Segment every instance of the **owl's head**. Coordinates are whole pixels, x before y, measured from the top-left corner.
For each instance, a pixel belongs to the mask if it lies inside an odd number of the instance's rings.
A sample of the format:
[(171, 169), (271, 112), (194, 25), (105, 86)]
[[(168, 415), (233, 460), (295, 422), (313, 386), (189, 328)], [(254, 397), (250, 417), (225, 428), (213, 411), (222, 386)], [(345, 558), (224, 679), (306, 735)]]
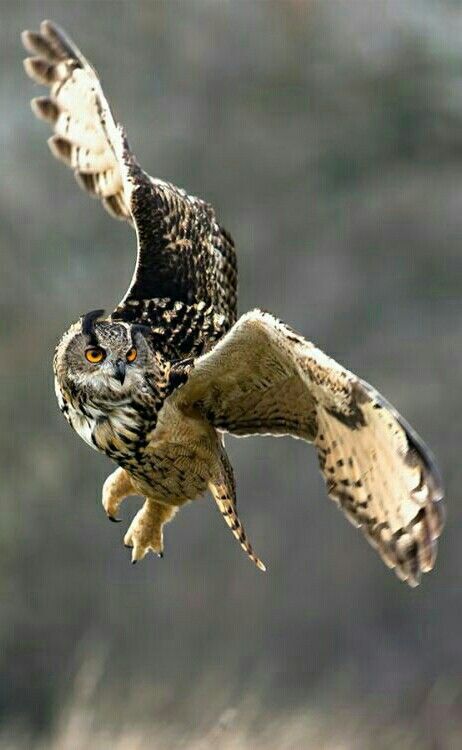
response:
[(117, 321), (98, 320), (105, 311), (97, 310), (86, 314), (65, 333), (56, 350), (54, 365), (59, 384), (72, 392), (83, 391), (88, 398), (116, 403), (129, 397), (135, 392), (139, 392), (147, 388), (147, 375), (154, 381), (162, 376), (162, 364), (159, 356), (154, 353), (149, 343), (148, 328)]

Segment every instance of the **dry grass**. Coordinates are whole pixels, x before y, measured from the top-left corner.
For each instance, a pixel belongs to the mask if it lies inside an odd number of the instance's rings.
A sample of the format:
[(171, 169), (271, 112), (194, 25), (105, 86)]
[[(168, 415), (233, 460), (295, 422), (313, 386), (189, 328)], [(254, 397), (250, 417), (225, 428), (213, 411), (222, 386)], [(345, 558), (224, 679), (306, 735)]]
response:
[[(6, 728), (0, 735), (0, 750), (257, 750), (436, 750), (451, 750), (462, 747), (462, 724), (451, 696), (451, 690), (437, 686), (416, 720), (406, 723), (385, 714), (378, 720), (377, 705), (372, 713), (365, 705), (338, 709), (316, 708), (300, 709), (292, 714), (269, 713), (253, 698), (243, 699), (239, 706), (229, 708), (213, 721), (207, 718), (214, 692), (203, 685), (191, 699), (197, 718), (194, 726), (183, 728), (179, 722), (168, 719), (157, 706), (154, 698), (152, 704), (143, 689), (119, 706), (109, 702), (102, 708), (98, 689), (102, 666), (93, 659), (80, 672), (67, 705), (63, 707), (53, 730), (46, 738), (36, 738), (17, 727)], [(444, 704), (445, 711), (435, 715), (435, 704)], [(204, 711), (196, 710), (204, 700)], [(181, 706), (179, 716), (183, 718)]]
[(336, 716), (328, 717), (309, 713), (302, 717), (282, 717), (271, 719), (263, 730), (257, 731), (242, 725), (239, 712), (232, 709), (224, 713), (218, 722), (199, 738), (194, 732), (183, 732), (155, 723), (138, 727), (119, 725), (118, 729), (98, 726), (97, 716), (88, 708), (74, 706), (52, 735), (43, 740), (36, 740), (17, 731), (6, 732), (0, 738), (0, 750), (109, 750), (208, 750), (373, 750), (392, 750), (429, 750), (436, 747), (440, 750), (451, 750), (462, 746), (460, 729), (457, 734), (442, 726), (439, 731), (447, 736), (438, 738), (436, 745), (433, 740), (423, 738), (421, 730), (414, 730), (410, 727), (398, 726), (385, 730), (355, 721), (351, 717), (345, 723)]

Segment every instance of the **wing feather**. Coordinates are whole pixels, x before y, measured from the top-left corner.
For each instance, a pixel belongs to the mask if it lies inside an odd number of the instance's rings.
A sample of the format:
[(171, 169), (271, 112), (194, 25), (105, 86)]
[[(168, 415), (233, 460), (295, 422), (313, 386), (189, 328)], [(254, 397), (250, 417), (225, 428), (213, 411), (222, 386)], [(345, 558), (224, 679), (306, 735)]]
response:
[[(39, 32), (25, 31), (22, 36), (23, 44), (32, 55), (24, 61), (26, 73), (35, 81), (50, 88), (48, 96), (33, 99), (31, 105), (36, 116), (50, 124), (54, 132), (48, 143), (53, 155), (72, 169), (77, 182), (86, 192), (99, 199), (110, 214), (133, 224), (137, 234), (138, 244), (136, 267), (129, 289), (113, 314), (113, 318), (142, 323), (163, 332), (164, 341), (168, 339), (168, 320), (164, 320), (159, 302), (167, 300), (168, 314), (179, 312), (175, 305), (180, 302), (183, 331), (177, 332), (173, 355), (178, 356), (201, 350), (212, 343), (235, 323), (237, 273), (235, 252), (231, 237), (218, 223), (213, 208), (205, 202), (166, 182), (152, 178), (141, 169), (130, 148), (124, 131), (114, 118), (94, 69), (62, 29), (49, 21), (43, 21)], [(207, 313), (199, 316), (204, 324), (200, 329), (197, 318), (198, 305), (206, 305)]]
[(422, 573), (430, 571), (436, 559), (436, 541), (443, 527), (443, 492), (438, 470), (427, 448), (401, 416), (377, 391), (269, 314), (255, 311), (242, 317), (225, 337), (208, 353), (196, 360), (188, 381), (175, 395), (179, 408), (200, 410), (218, 429), (238, 435), (255, 434), (291, 435), (315, 443), (329, 495), (377, 550), (386, 564), (411, 586), (418, 585)]
[[(49, 87), (49, 96), (33, 99), (31, 104), (34, 115), (52, 124), (54, 135), (48, 142), (54, 156), (65, 163), (73, 170), (79, 185), (92, 194), (101, 198), (115, 198), (117, 207), (115, 213), (120, 218), (132, 222), (129, 204), (125, 191), (119, 162), (115, 154), (115, 142), (119, 138), (116, 124), (99, 82), (97, 74), (75, 45), (58, 26), (49, 21), (43, 21), (39, 32), (25, 31), (22, 35), (22, 41), (27, 50), (36, 56), (24, 60), (25, 71), (33, 80)], [(92, 175), (93, 179), (86, 181), (81, 175)], [(107, 181), (104, 176), (110, 170), (111, 180)], [(107, 203), (103, 199), (103, 205), (107, 208)]]

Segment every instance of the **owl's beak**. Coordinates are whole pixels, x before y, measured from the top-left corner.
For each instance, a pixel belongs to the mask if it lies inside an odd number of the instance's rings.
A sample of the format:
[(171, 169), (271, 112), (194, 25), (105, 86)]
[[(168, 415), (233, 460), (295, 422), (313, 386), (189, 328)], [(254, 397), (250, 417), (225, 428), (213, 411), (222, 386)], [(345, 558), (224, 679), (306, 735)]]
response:
[(122, 360), (117, 360), (115, 363), (113, 377), (119, 381), (122, 386), (125, 380), (126, 370), (126, 363)]

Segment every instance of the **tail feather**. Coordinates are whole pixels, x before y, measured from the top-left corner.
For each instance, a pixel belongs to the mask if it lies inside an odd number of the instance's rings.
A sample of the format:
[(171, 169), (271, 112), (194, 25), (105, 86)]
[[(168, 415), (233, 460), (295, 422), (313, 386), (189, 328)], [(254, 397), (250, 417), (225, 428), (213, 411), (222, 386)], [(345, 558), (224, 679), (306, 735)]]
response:
[(266, 567), (259, 557), (254, 553), (253, 548), (247, 537), (246, 533), (238, 515), (235, 501), (230, 493), (227, 484), (222, 482), (218, 482), (209, 484), (210, 489), (220, 511), (226, 523), (237, 540), (252, 562), (262, 571), (266, 571)]

